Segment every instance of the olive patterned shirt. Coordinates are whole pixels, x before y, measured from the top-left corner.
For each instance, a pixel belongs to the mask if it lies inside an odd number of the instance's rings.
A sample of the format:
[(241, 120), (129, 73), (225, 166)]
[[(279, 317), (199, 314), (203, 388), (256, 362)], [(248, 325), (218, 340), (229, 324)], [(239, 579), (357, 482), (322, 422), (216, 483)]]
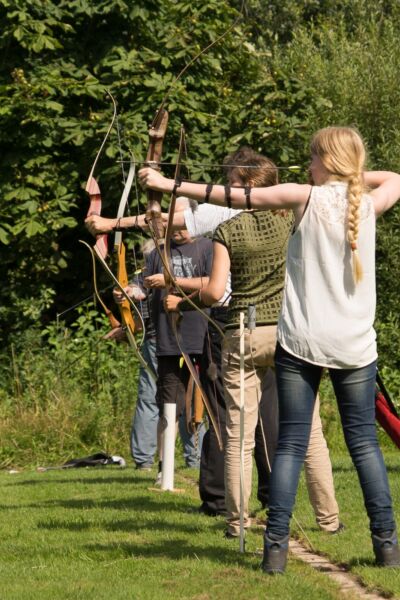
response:
[(256, 326), (267, 325), (272, 325), (277, 323), (281, 305), (284, 283), (286, 254), (288, 241), (293, 224), (293, 218), (292, 213), (285, 215), (268, 210), (244, 211), (219, 226), (213, 236), (213, 241), (222, 244), (227, 248), (231, 260), (232, 294), (228, 311), (228, 320), (227, 329), (239, 328), (239, 314), (243, 311), (247, 317), (247, 309), (249, 304), (254, 304), (256, 308)]

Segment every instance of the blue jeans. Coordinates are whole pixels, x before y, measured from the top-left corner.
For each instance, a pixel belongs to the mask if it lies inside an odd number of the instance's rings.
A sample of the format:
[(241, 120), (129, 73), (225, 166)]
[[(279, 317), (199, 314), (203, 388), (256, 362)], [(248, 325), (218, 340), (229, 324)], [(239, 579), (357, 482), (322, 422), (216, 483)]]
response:
[[(323, 368), (306, 362), (290, 354), (278, 345), (275, 357), (279, 404), (280, 425), (278, 445), (272, 468), (268, 523), (267, 527), (268, 533), (279, 538), (289, 534), (289, 524), (297, 490), (300, 472), (306, 453), (310, 432), (314, 402), (319, 386)], [(375, 421), (375, 395), (376, 361), (367, 366), (356, 369), (328, 369), (336, 396), (346, 443), (357, 471), (363, 494), (365, 506), (370, 520), (370, 528), (373, 533), (394, 530), (395, 525), (386, 469), (377, 440)]]
[[(159, 418), (159, 408), (156, 402), (156, 383), (147, 370), (141, 366), (139, 372), (138, 391), (136, 408), (132, 423), (130, 444), (132, 457), (138, 467), (149, 466), (153, 465), (157, 446), (157, 426)], [(199, 467), (202, 442), (206, 427), (202, 424), (197, 434), (197, 442), (195, 436), (188, 433), (185, 422), (185, 414), (179, 419), (179, 428), (183, 446), (185, 462), (188, 467)], [(142, 354), (145, 360), (156, 374), (157, 372), (156, 341), (152, 338), (147, 338), (142, 346)]]
[[(159, 418), (159, 410), (156, 401), (156, 383), (149, 373), (144, 367), (140, 366), (137, 395), (137, 402), (131, 429), (131, 454), (137, 466), (150, 466), (154, 463), (154, 458), (157, 448), (157, 426)], [(154, 338), (149, 338), (144, 341), (141, 349), (143, 357), (155, 373), (157, 373), (156, 342)]]

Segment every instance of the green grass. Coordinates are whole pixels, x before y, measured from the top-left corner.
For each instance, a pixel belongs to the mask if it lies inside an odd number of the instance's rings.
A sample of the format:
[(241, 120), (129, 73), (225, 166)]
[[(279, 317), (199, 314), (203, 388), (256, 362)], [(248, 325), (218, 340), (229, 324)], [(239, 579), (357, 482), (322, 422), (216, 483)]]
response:
[[(400, 570), (376, 568), (373, 563), (373, 555), (368, 526), (368, 520), (364, 509), (361, 491), (356, 474), (347, 455), (333, 456), (335, 487), (338, 501), (340, 508), (340, 518), (347, 528), (338, 536), (327, 536), (318, 532), (314, 522), (313, 514), (304, 489), (297, 499), (296, 510), (295, 514), (308, 539), (306, 540), (304, 534), (295, 523), (293, 528), (295, 535), (320, 553), (326, 555), (334, 562), (348, 566), (349, 570), (354, 574), (369, 588), (383, 591), (384, 595), (400, 597)], [(387, 465), (395, 512), (398, 521), (400, 510), (400, 455), (398, 450), (384, 450), (385, 461)]]
[[(129, 468), (122, 470), (112, 467), (98, 469), (0, 474), (1, 504), (0, 553), (1, 600), (68, 599), (102, 600), (161, 599), (181, 598), (194, 600), (235, 599), (335, 599), (343, 597), (337, 586), (325, 575), (291, 557), (285, 577), (267, 577), (258, 570), (262, 547), (262, 529), (257, 525), (248, 535), (246, 555), (240, 555), (237, 542), (223, 539), (224, 519), (200, 516), (193, 511), (199, 505), (195, 471), (177, 467), (176, 484), (185, 491), (178, 494), (150, 491), (155, 473), (141, 473)], [(372, 554), (366, 519), (357, 482), (347, 458), (335, 459), (335, 478), (342, 519), (346, 525), (346, 531), (337, 537), (318, 532), (302, 483), (296, 509), (296, 517), (315, 550), (339, 562), (348, 564), (351, 570), (372, 588), (384, 590), (387, 595), (400, 595), (400, 571), (379, 569), (372, 566)], [(398, 500), (400, 490), (398, 453), (388, 453), (393, 496)], [(294, 535), (302, 537), (297, 524), (293, 524)], [(252, 500), (254, 509), (258, 502)]]

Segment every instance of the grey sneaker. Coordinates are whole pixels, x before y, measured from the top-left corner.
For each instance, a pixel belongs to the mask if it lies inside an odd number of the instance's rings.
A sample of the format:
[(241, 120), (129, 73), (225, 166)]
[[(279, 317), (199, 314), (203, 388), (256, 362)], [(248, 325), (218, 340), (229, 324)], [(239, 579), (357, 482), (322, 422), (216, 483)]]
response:
[(157, 486), (161, 486), (162, 477), (162, 473), (163, 472), (159, 471), (156, 478), (154, 485)]
[(277, 540), (271, 539), (267, 533), (265, 533), (264, 540), (264, 554), (261, 568), (265, 573), (272, 574), (283, 574), (285, 570), (286, 566), (288, 551), (289, 539), (289, 535), (286, 536)]
[(138, 464), (136, 464), (136, 470), (146, 472), (150, 472), (152, 469), (153, 464), (140, 463)]
[(376, 534), (372, 534), (373, 549), (375, 554), (376, 563), (378, 566), (389, 567), (400, 567), (400, 553), (396, 531), (383, 532)]

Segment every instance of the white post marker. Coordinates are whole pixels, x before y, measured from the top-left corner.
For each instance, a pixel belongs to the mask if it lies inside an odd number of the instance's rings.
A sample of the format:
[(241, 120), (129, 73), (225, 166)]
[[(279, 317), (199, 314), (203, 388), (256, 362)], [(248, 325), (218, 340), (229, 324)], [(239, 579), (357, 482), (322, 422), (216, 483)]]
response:
[(175, 446), (176, 416), (176, 403), (165, 403), (163, 417), (165, 428), (163, 431), (162, 454), (162, 465), (161, 486), (161, 490), (174, 490), (174, 468)]
[(239, 537), (240, 545), (240, 552), (245, 553), (245, 541), (244, 518), (244, 393), (245, 389), (244, 372), (244, 353), (245, 349), (244, 330), (244, 313), (240, 311), (240, 343), (239, 347), (240, 355), (240, 533)]

